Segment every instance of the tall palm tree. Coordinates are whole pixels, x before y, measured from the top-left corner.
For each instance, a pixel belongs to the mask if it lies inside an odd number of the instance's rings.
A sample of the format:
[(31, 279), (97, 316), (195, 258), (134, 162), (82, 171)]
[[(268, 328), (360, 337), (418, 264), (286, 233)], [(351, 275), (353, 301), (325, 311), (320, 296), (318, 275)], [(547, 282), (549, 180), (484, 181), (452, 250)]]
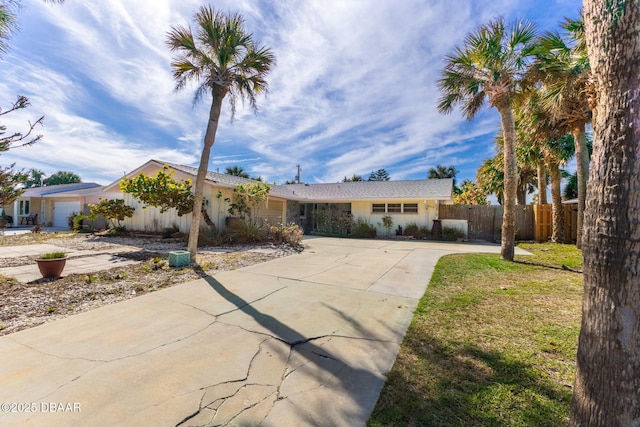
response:
[[(18, 22), (16, 14), (22, 2), (18, 0), (0, 0), (0, 55), (6, 54), (8, 47), (7, 41), (10, 37), (18, 28)], [(52, 3), (63, 3), (65, 0), (44, 0), (45, 2)]]
[(539, 147), (530, 140), (522, 135), (522, 124), (518, 125), (517, 112), (516, 113), (517, 148), (518, 163), (522, 162), (526, 163), (529, 168), (535, 170), (536, 176), (535, 183), (538, 189), (538, 198), (537, 203), (541, 205), (543, 204), (547, 204), (547, 170), (544, 161), (544, 159)]
[(501, 255), (505, 260), (513, 260), (515, 247), (515, 205), (517, 181), (516, 149), (516, 136), (513, 109), (513, 101), (521, 86), (529, 60), (534, 52), (537, 31), (534, 25), (527, 21), (520, 21), (506, 29), (504, 20), (500, 18), (480, 27), (475, 33), (466, 36), (463, 48), (457, 48), (454, 54), (447, 56), (442, 78), (437, 82), (443, 95), (439, 102), (438, 109), (444, 113), (450, 113), (455, 105), (460, 105), (464, 114), (468, 120), (472, 119), (484, 105), (484, 101), (488, 100), (489, 105), (496, 108), (500, 114), (504, 141), (504, 207)]
[(250, 178), (249, 174), (246, 173), (242, 167), (236, 166), (232, 166), (234, 167), (226, 167), (225, 175), (226, 174), (236, 176), (244, 178)]
[(577, 185), (578, 187), (577, 173), (572, 173), (574, 174), (569, 175), (564, 189), (562, 193), (562, 198), (565, 200), (576, 199), (578, 194)]
[(578, 184), (578, 202), (577, 247), (581, 248), (583, 214), (586, 197), (589, 160), (586, 137), (586, 126), (591, 120), (595, 97), (593, 93), (593, 81), (586, 47), (583, 18), (576, 20), (566, 19), (561, 26), (565, 33), (553, 32), (547, 32), (540, 39), (536, 62), (533, 68), (538, 71), (542, 82), (543, 102), (556, 122), (567, 126), (572, 134), (575, 141)]
[(427, 178), (430, 179), (455, 178), (456, 174), (457, 176), (458, 170), (453, 166), (449, 166), (447, 167), (442, 165), (438, 165), (434, 168), (429, 169)]
[(582, 310), (582, 320), (577, 353), (577, 364), (569, 426), (637, 426), (640, 414), (640, 296), (640, 252), (638, 248), (640, 200), (640, 127), (638, 123), (638, 101), (640, 94), (640, 1), (584, 0), (586, 38), (597, 98), (593, 123), (594, 149), (590, 171), (583, 231), (584, 287)]
[(571, 134), (566, 134), (561, 137), (547, 140), (542, 148), (544, 154), (545, 162), (549, 170), (551, 178), (552, 212), (553, 224), (551, 241), (559, 243), (564, 243), (566, 237), (564, 233), (564, 210), (562, 206), (561, 181), (562, 176), (560, 166), (564, 166), (569, 159), (574, 156), (575, 150), (574, 140)]
[(496, 195), (497, 200), (500, 205), (504, 205), (504, 157), (503, 153), (498, 153), (497, 155), (484, 161), (476, 172), (476, 182), (483, 192), (489, 195), (492, 194)]
[(461, 190), (456, 185), (456, 180), (455, 178), (459, 171), (453, 166), (448, 166), (438, 165), (434, 168), (430, 168), (428, 172), (427, 179), (436, 179), (451, 178), (453, 181), (453, 186), (454, 194), (460, 194)]
[(561, 196), (561, 175), (560, 166), (565, 164), (575, 154), (573, 138), (567, 137), (568, 131), (567, 127), (553, 122), (549, 114), (541, 105), (540, 101), (541, 95), (540, 90), (531, 88), (524, 97), (519, 100), (516, 109), (516, 119), (518, 130), (519, 147), (524, 146), (531, 146), (531, 152), (538, 153), (549, 172), (551, 179), (552, 211), (552, 241), (561, 243), (565, 241), (564, 230), (564, 214)]
[(271, 50), (257, 45), (251, 34), (246, 31), (243, 17), (239, 14), (227, 14), (215, 10), (210, 6), (202, 6), (194, 16), (197, 26), (195, 35), (190, 27), (178, 26), (171, 29), (167, 35), (166, 43), (174, 56), (171, 64), (176, 82), (176, 90), (184, 89), (189, 81), (198, 84), (194, 98), (194, 104), (206, 96), (211, 95), (211, 104), (201, 157), (196, 179), (194, 193), (194, 207), (188, 245), (191, 262), (195, 262), (200, 224), (205, 177), (208, 169), (210, 152), (215, 140), (223, 99), (228, 96), (233, 117), (237, 99), (246, 100), (256, 112), (256, 96), (266, 92), (268, 88), (265, 78), (275, 63), (275, 57)]
[[(476, 180), (478, 185), (488, 194), (495, 194), (499, 203), (504, 206), (504, 140), (501, 134), (495, 137), (497, 155), (484, 161), (478, 169), (476, 173)], [(522, 144), (517, 144), (516, 153), (517, 172), (516, 175), (516, 201), (518, 205), (526, 205), (526, 194), (534, 192), (537, 175), (534, 168), (529, 160), (527, 151)]]

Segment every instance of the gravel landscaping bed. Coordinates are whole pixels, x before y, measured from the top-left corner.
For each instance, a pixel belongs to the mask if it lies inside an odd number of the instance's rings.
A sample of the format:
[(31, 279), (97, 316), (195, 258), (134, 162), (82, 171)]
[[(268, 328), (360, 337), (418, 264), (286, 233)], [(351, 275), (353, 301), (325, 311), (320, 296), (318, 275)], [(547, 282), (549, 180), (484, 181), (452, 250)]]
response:
[[(0, 237), (1, 246), (41, 243), (53, 244), (64, 249), (102, 251), (106, 250), (119, 256), (140, 261), (140, 264), (85, 274), (72, 274), (56, 280), (42, 279), (25, 284), (0, 275), (0, 335), (5, 335), (64, 317), (79, 313), (200, 278), (192, 267), (174, 268), (168, 265), (168, 251), (185, 250), (185, 243), (179, 239), (164, 239), (154, 236), (106, 237), (83, 235), (63, 234), (59, 235), (17, 236)], [(197, 260), (203, 272), (212, 275), (218, 272), (240, 268), (299, 252), (293, 248), (263, 245), (250, 246), (200, 248)], [(35, 257), (0, 258), (0, 267), (16, 266), (33, 263)]]

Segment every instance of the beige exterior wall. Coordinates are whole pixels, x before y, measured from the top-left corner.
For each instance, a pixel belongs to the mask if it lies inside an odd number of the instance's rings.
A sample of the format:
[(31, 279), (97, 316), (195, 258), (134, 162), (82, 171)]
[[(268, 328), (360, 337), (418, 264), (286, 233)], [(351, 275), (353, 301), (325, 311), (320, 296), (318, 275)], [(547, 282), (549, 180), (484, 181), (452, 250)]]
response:
[[(188, 214), (178, 217), (176, 209), (170, 209), (162, 214), (159, 208), (149, 206), (147, 207), (129, 194), (123, 193), (122, 197), (126, 204), (135, 208), (133, 216), (122, 221), (124, 225), (128, 230), (155, 232), (161, 232), (165, 228), (170, 228), (176, 225), (181, 232), (188, 232), (191, 226), (192, 219), (192, 214)], [(163, 167), (154, 164), (149, 164), (137, 173), (153, 176)], [(215, 224), (217, 218), (212, 215), (212, 205), (215, 203), (211, 201), (211, 188), (205, 188), (204, 197), (210, 202), (207, 208), (209, 215)], [(174, 171), (172, 177), (178, 181), (183, 181), (187, 179), (193, 179), (192, 177), (179, 171)]]
[[(394, 233), (398, 226), (406, 227), (407, 224), (414, 223), (431, 229), (433, 224), (433, 219), (436, 219), (438, 211), (437, 202), (432, 200), (423, 201), (407, 200), (377, 201), (356, 202), (352, 202), (352, 213), (354, 220), (361, 218), (366, 220), (377, 229), (379, 235), (384, 235), (386, 231), (382, 224), (382, 216), (389, 215), (393, 219), (392, 233)], [(374, 213), (372, 207), (374, 203), (418, 203), (418, 213)]]
[(267, 220), (270, 224), (274, 225), (282, 223), (284, 218), (286, 217), (286, 207), (284, 201), (269, 199), (264, 203), (260, 205), (258, 212), (258, 217)]
[[(123, 222), (127, 229), (141, 231), (160, 232), (165, 228), (170, 228), (175, 224), (182, 233), (189, 233), (193, 215), (189, 214), (179, 217), (175, 209), (171, 209), (161, 214), (159, 208), (149, 207), (144, 208), (144, 205), (129, 194), (124, 194), (125, 203), (135, 208), (134, 217), (127, 219)], [(225, 221), (228, 216), (229, 203), (225, 199), (231, 200), (233, 193), (232, 189), (209, 186), (204, 189), (204, 196), (207, 200), (206, 209), (209, 217), (219, 230), (225, 228)], [(258, 216), (267, 220), (273, 224), (278, 224), (282, 221), (285, 203), (279, 200), (270, 200), (259, 207)], [(202, 219), (201, 223), (204, 227), (206, 222)]]

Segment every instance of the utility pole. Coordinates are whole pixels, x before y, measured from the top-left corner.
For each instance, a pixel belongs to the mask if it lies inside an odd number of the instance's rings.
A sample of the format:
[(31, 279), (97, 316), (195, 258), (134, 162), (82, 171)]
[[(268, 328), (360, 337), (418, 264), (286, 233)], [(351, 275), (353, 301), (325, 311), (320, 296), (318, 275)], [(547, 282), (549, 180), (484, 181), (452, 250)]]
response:
[(295, 178), (298, 184), (300, 183), (300, 174), (302, 169), (301, 168), (299, 164), (297, 166), (296, 164), (297, 170), (297, 174)]

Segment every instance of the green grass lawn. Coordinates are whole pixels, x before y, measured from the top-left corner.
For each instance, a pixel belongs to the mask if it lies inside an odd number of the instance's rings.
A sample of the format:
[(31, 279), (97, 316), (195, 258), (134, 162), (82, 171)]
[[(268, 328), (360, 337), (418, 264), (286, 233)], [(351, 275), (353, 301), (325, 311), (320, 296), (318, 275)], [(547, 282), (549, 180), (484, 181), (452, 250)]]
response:
[(568, 245), (532, 244), (524, 248), (535, 254), (526, 260), (555, 267), (551, 268), (528, 264), (504, 262), (498, 255), (478, 254), (444, 256), (437, 265), (427, 290), (420, 302), (399, 353), (368, 424), (372, 426), (559, 426), (567, 424), (574, 377), (582, 293), (582, 274), (559, 269), (563, 265), (573, 268), (582, 268), (580, 251)]

